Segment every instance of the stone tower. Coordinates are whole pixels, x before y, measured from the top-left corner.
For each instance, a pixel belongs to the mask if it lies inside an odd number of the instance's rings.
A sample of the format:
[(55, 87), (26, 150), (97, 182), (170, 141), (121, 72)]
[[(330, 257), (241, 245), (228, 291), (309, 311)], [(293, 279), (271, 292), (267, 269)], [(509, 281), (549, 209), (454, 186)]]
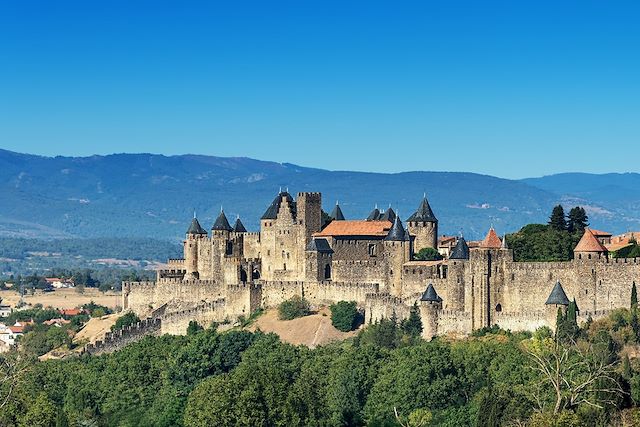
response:
[(587, 260), (598, 259), (607, 257), (607, 250), (595, 236), (589, 228), (585, 228), (584, 234), (579, 242), (574, 249), (574, 259), (579, 260)]
[(456, 244), (449, 257), (448, 268), (448, 278), (450, 285), (450, 291), (448, 294), (447, 308), (454, 310), (465, 311), (465, 268), (470, 256), (470, 251), (468, 246), (464, 237), (460, 236)]
[(230, 238), (233, 230), (223, 210), (221, 209), (220, 213), (213, 225), (211, 235), (212, 245), (211, 268), (211, 274), (213, 279), (222, 281), (224, 276), (225, 261), (225, 256), (231, 254), (233, 250), (233, 244)]
[(425, 195), (418, 208), (415, 213), (408, 218), (408, 227), (409, 233), (415, 237), (414, 244), (414, 248), (416, 252), (426, 247), (437, 249), (438, 229), (438, 221), (431, 208)]
[(411, 254), (411, 241), (409, 235), (403, 226), (399, 216), (396, 215), (392, 226), (384, 240), (384, 244), (387, 266), (387, 285), (391, 294), (395, 296), (402, 296), (402, 268), (405, 263), (410, 260)]
[(556, 326), (557, 314), (559, 308), (565, 315), (570, 302), (559, 280), (554, 286), (545, 304), (546, 308), (546, 314), (547, 322), (552, 326), (551, 330), (555, 330)]
[(438, 313), (442, 308), (442, 298), (438, 296), (436, 291), (432, 284), (429, 284), (427, 288), (420, 298), (420, 315), (423, 327), (422, 336), (426, 340), (431, 340), (438, 332)]
[(186, 279), (196, 279), (199, 277), (198, 268), (198, 253), (199, 245), (207, 238), (207, 232), (203, 229), (194, 214), (194, 217), (186, 233), (186, 238), (184, 242), (184, 254), (186, 274)]
[(327, 281), (332, 279), (332, 256), (333, 252), (327, 240), (323, 238), (314, 238), (308, 244), (305, 251), (305, 280), (311, 282)]

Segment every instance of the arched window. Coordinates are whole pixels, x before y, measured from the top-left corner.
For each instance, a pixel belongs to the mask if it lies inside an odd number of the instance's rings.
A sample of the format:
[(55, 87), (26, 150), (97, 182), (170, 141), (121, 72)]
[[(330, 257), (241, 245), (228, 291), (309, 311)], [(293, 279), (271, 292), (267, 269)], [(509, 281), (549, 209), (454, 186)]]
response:
[(252, 279), (254, 279), (255, 280), (260, 278), (260, 272), (256, 269), (254, 269), (252, 273)]
[(501, 304), (497, 304), (495, 308), (496, 313), (497, 312), (501, 312), (502, 311), (502, 307)]
[(324, 279), (327, 280), (331, 280), (331, 266), (330, 264), (326, 264), (325, 266), (324, 273)]
[(247, 273), (245, 269), (243, 268), (241, 268), (240, 273), (240, 280), (242, 283), (246, 283), (247, 281)]
[(226, 247), (225, 254), (228, 255), (232, 255), (233, 251), (233, 243), (230, 241), (226, 243)]

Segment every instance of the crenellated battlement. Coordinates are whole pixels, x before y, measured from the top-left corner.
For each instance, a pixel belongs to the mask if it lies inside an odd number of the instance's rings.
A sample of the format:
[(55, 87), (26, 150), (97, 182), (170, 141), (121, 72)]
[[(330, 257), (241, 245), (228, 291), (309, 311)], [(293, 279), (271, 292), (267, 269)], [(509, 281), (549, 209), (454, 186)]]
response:
[(95, 355), (116, 351), (133, 342), (138, 341), (146, 336), (152, 335), (156, 335), (160, 332), (161, 326), (161, 319), (155, 318), (143, 320), (135, 324), (113, 332), (107, 332), (103, 340), (99, 340), (94, 343), (87, 344), (82, 352)]

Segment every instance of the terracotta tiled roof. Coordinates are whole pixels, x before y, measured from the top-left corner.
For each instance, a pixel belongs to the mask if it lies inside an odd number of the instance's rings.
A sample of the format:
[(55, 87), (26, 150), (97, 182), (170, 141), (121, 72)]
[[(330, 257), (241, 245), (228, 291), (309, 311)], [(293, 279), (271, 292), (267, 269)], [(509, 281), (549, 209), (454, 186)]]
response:
[(502, 244), (501, 240), (496, 233), (492, 226), (483, 241), (481, 242), (480, 247), (485, 248), (497, 249), (501, 248)]
[(387, 236), (388, 232), (392, 225), (390, 221), (377, 221), (355, 220), (346, 220), (344, 221), (333, 221), (324, 229), (320, 232), (313, 234), (317, 237), (344, 236), (370, 236), (383, 237)]
[(592, 231), (587, 227), (581, 239), (573, 251), (577, 252), (606, 252), (607, 250), (594, 235)]
[(12, 331), (14, 334), (19, 333), (23, 333), (25, 327), (23, 326), (10, 326), (8, 329)]
[(632, 245), (632, 243), (627, 240), (628, 241), (623, 241), (614, 243), (606, 244), (604, 245), (606, 249), (610, 252), (614, 252)]
[(64, 316), (74, 316), (82, 313), (83, 311), (84, 310), (76, 309), (62, 309), (58, 311)]
[(612, 233), (609, 233), (609, 232), (592, 229), (590, 229), (593, 235), (597, 237), (608, 237), (612, 236)]

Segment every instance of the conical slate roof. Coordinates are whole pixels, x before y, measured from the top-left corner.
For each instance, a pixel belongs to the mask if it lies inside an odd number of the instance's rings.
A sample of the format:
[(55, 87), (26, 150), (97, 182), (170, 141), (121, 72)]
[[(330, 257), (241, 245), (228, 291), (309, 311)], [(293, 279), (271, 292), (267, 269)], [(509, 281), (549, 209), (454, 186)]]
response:
[(212, 230), (229, 231), (233, 231), (233, 230), (228, 221), (226, 216), (222, 210), (221, 211), (221, 212), (217, 219), (212, 227)]
[(376, 207), (375, 207), (366, 219), (368, 221), (374, 221), (379, 220), (380, 216), (380, 212), (378, 208)]
[(585, 228), (584, 234), (577, 245), (574, 250), (576, 252), (606, 252), (607, 250), (594, 235), (591, 229)]
[(433, 285), (430, 283), (425, 291), (422, 295), (420, 299), (421, 301), (436, 302), (442, 302), (442, 298), (438, 296), (436, 291)]
[(436, 222), (438, 221), (433, 212), (425, 195), (420, 205), (415, 213), (409, 217), (407, 221), (416, 222)]
[(382, 220), (386, 220), (392, 223), (394, 223), (396, 218), (396, 214), (390, 206), (380, 217), (379, 219)]
[(206, 235), (207, 233), (201, 226), (197, 219), (197, 218), (194, 217), (186, 233), (187, 234), (202, 234)]
[(498, 236), (493, 227), (492, 226), (484, 239), (480, 245), (482, 248), (497, 249), (501, 248), (502, 244), (501, 240)]
[(462, 259), (469, 260), (469, 248), (464, 237), (461, 236), (458, 240), (456, 244), (449, 257), (449, 259)]
[(564, 305), (568, 306), (570, 302), (563, 288), (558, 280), (554, 286), (545, 304), (546, 305)]
[(338, 203), (336, 203), (336, 204), (330, 215), (331, 219), (333, 220), (340, 221), (345, 220), (345, 218), (341, 209)]
[(306, 247), (306, 251), (325, 253), (334, 253), (330, 246), (327, 240), (323, 238), (313, 238)]
[(405, 230), (399, 217), (395, 215), (395, 220), (392, 226), (384, 240), (389, 241), (405, 241), (406, 239)]
[(285, 191), (283, 192), (281, 191), (272, 202), (260, 219), (276, 219), (282, 200), (283, 196), (288, 203), (290, 207), (292, 216), (295, 218), (296, 210), (296, 204), (292, 197), (289, 193)]
[(235, 232), (242, 233), (247, 232), (247, 230), (241, 221), (239, 217), (238, 217), (233, 227), (233, 231)]

